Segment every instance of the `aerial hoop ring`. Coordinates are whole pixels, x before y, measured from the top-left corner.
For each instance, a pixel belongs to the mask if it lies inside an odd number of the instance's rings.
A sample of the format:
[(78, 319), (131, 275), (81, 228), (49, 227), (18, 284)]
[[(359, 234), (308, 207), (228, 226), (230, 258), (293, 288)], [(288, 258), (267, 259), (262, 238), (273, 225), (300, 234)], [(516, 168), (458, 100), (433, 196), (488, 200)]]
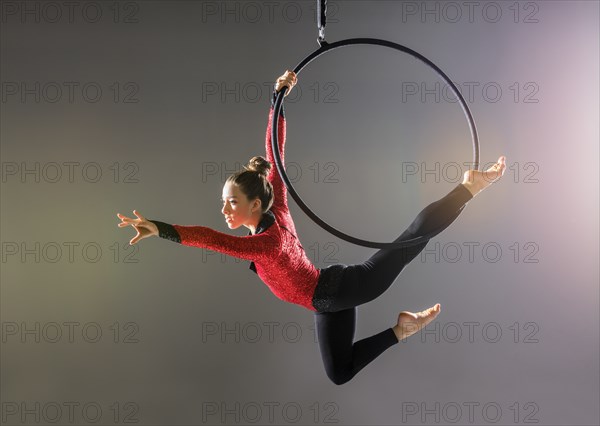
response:
[[(274, 111), (272, 123), (272, 145), (276, 166), (289, 192), (300, 207), (314, 222), (332, 234), (346, 241), (362, 246), (373, 248), (397, 249), (416, 245), (427, 241), (451, 224), (458, 216), (451, 220), (435, 231), (415, 238), (387, 243), (372, 242), (353, 237), (342, 232), (328, 224), (313, 212), (303, 201), (293, 187), (282, 164), (278, 142), (278, 123), (283, 100), (288, 89), (287, 85), (278, 92), (274, 106)], [(319, 43), (320, 47), (300, 62), (293, 71), (297, 76), (303, 68), (319, 56), (329, 51), (342, 47), (362, 44), (383, 46), (406, 53), (422, 61), (431, 68), (448, 84), (459, 101), (469, 124), (473, 145), (473, 170), (479, 170), (479, 142), (475, 122), (466, 102), (458, 89), (445, 73), (433, 63), (422, 55), (407, 47), (385, 40), (370, 38), (352, 38), (330, 43), (323, 40)], [(465, 206), (458, 211), (460, 213)]]

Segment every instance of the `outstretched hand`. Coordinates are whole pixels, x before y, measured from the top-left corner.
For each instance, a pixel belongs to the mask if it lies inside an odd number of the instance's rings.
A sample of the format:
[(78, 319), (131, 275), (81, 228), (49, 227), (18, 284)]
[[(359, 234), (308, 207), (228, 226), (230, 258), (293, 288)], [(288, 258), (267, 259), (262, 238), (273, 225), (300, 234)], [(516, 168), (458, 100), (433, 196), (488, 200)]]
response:
[(117, 224), (120, 227), (130, 226), (129, 225), (133, 226), (137, 233), (130, 241), (130, 246), (135, 244), (142, 239), (152, 236), (158, 236), (159, 234), (158, 227), (153, 223), (144, 218), (137, 210), (133, 210), (133, 212), (137, 217), (137, 219), (127, 217), (117, 212), (117, 217), (121, 218), (121, 223)]

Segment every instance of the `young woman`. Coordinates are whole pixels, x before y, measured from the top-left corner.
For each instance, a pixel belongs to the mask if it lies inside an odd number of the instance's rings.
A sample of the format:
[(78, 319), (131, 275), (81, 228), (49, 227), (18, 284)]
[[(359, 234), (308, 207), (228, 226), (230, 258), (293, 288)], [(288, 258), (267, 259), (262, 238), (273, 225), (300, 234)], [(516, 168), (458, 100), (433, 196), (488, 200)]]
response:
[[(147, 220), (137, 210), (133, 211), (137, 218), (116, 214), (121, 220), (118, 227), (133, 226), (137, 232), (130, 245), (150, 236), (158, 236), (184, 245), (210, 249), (250, 261), (250, 269), (255, 272), (277, 297), (285, 301), (300, 305), (314, 312), (320, 350), (327, 375), (333, 383), (340, 385), (349, 381), (362, 369), (388, 348), (423, 328), (440, 313), (440, 304), (418, 313), (400, 312), (396, 325), (370, 337), (354, 342), (356, 315), (356, 307), (375, 299), (388, 289), (405, 266), (423, 250), (427, 242), (401, 249), (381, 249), (363, 263), (353, 265), (335, 264), (319, 270), (309, 260), (299, 240), (287, 203), (287, 190), (275, 166), (271, 143), (271, 125), (274, 112), (273, 107), (276, 94), (285, 86), (289, 87), (286, 97), (297, 82), (295, 73), (288, 71), (277, 80), (272, 100), (266, 135), (266, 158), (253, 156), (245, 169), (228, 177), (222, 191), (222, 212), (229, 229), (236, 229), (243, 225), (251, 231), (247, 236), (239, 237), (219, 232), (207, 227), (174, 225), (154, 220)], [(464, 173), (464, 180), (445, 196), (424, 208), (412, 223), (395, 241), (410, 239), (443, 227), (458, 216), (462, 207), (473, 197), (503, 175), (506, 167), (504, 155), (497, 163), (485, 172), (471, 170)], [(283, 163), (286, 131), (286, 122), (283, 109), (278, 122), (279, 147)]]

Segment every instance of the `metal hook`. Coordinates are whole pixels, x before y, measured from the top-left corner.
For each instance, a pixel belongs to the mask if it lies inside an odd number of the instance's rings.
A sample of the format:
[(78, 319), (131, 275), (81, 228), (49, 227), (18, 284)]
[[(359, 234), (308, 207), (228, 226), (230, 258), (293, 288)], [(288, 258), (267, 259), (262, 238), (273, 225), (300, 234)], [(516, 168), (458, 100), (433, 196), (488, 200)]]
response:
[(323, 27), (319, 28), (319, 33), (317, 41), (320, 47), (323, 47), (323, 44), (327, 44), (327, 42), (325, 40), (325, 29), (326, 28)]

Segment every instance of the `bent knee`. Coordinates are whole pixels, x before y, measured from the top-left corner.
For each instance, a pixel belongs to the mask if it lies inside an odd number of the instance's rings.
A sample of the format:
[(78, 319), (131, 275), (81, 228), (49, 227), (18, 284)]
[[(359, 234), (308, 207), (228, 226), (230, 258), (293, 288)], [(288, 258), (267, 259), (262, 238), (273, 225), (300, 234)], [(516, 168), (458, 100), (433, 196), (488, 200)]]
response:
[(348, 382), (353, 378), (353, 374), (347, 371), (343, 371), (333, 372), (328, 371), (327, 374), (328, 378), (336, 385), (342, 385)]

